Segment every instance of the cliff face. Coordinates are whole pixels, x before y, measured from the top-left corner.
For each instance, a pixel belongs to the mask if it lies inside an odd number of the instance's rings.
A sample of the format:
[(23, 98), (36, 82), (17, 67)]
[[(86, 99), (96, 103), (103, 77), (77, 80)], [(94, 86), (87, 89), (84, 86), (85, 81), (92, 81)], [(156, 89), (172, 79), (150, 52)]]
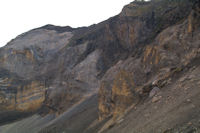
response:
[[(147, 92), (152, 89), (150, 84), (155, 80), (160, 80), (161, 76), (171, 72), (170, 68), (177, 68), (177, 69), (181, 68), (183, 64), (190, 60), (193, 58), (189, 55), (188, 60), (186, 59), (185, 50), (181, 45), (192, 48), (190, 46), (186, 45), (190, 39), (186, 38), (185, 32), (187, 32), (187, 19), (185, 22), (183, 18), (187, 18), (188, 13), (184, 14), (187, 16), (182, 16), (180, 15), (183, 9), (185, 9), (187, 2), (177, 2), (171, 3), (166, 1), (160, 3), (155, 2), (138, 5), (136, 3), (132, 3), (124, 8), (121, 14), (122, 18), (125, 15), (131, 18), (133, 17), (133, 26), (129, 29), (140, 28), (134, 31), (139, 32), (143, 34), (138, 35), (138, 39), (144, 39), (143, 43), (142, 40), (129, 44), (134, 44), (132, 52), (129, 57), (124, 60), (120, 60), (112, 67), (108, 70), (102, 79), (102, 87), (107, 81), (109, 85), (108, 87), (104, 86), (105, 94), (102, 95), (108, 94), (107, 98), (111, 98), (113, 94), (118, 93), (116, 89), (110, 89), (112, 88), (116, 88), (116, 83), (120, 83), (120, 81), (114, 81), (114, 77), (115, 78), (119, 71), (124, 70), (129, 74), (135, 84), (135, 85), (131, 87), (132, 91), (138, 91), (138, 93), (142, 93), (147, 90), (141, 90), (145, 85), (144, 89), (148, 89)], [(167, 28), (171, 23), (176, 24), (181, 22), (183, 20), (182, 24), (168, 28)], [(110, 109), (111, 102), (106, 104)], [(117, 86), (123, 90), (123, 87), (119, 87), (122, 86), (118, 84)], [(140, 97), (136, 96), (136, 101), (138, 101)], [(136, 24), (145, 24), (140, 27)], [(184, 40), (185, 45), (179, 40)], [(198, 43), (199, 39), (195, 39), (196, 43)], [(104, 92), (101, 86), (100, 92)], [(104, 108), (106, 113), (109, 109)], [(135, 24), (134, 21), (140, 21)], [(155, 37), (154, 41), (151, 37)], [(188, 54), (192, 54), (188, 50)], [(122, 90), (119, 94), (123, 94)], [(99, 101), (107, 101), (103, 99)], [(161, 14), (166, 14), (162, 17)], [(124, 103), (120, 108), (123, 108)], [(181, 6), (183, 7), (177, 7), (177, 5)], [(166, 29), (161, 32), (160, 31), (166, 28)], [(124, 100), (128, 102), (131, 98), (128, 100)], [(104, 112), (103, 109), (99, 111)], [(179, 39), (181, 35), (182, 39)], [(146, 88), (147, 85), (150, 88)], [(116, 96), (120, 99), (120, 96)], [(154, 5), (159, 3), (159, 5)], [(143, 45), (144, 43), (148, 45)], [(149, 24), (150, 26), (146, 25)], [(112, 101), (115, 102), (116, 100)], [(130, 38), (133, 39), (133, 37)], [(110, 90), (110, 92), (107, 91)]]
[[(8, 81), (8, 79), (2, 79), (1, 86), (1, 88), (4, 88), (4, 89), (1, 90), (1, 111), (14, 111), (12, 110), (21, 111), (34, 111), (41, 107), (42, 104), (45, 98), (45, 91), (44, 86), (37, 81), (32, 81), (29, 83), (27, 83), (23, 81), (14, 81), (12, 80)], [(11, 82), (17, 82), (24, 85), (18, 85), (8, 84)], [(18, 86), (17, 87), (17, 88), (14, 87)], [(6, 90), (5, 88), (6, 87)]]
[[(33, 116), (15, 123), (11, 127), (13, 128), (0, 127), (0, 131), (9, 132), (15, 132), (16, 127), (20, 132), (25, 133), (31, 128), (35, 130), (31, 132), (51, 133), (60, 132), (84, 132), (88, 133), (101, 132), (123, 132), (127, 133), (132, 132), (163, 132), (168, 130), (173, 132), (178, 128), (183, 129), (185, 123), (190, 120), (185, 117), (181, 120), (179, 115), (170, 119), (165, 118), (165, 126), (161, 126), (155, 119), (164, 120), (163, 114), (167, 115), (172, 109), (177, 110), (178, 106), (185, 107), (184, 103), (185, 97), (191, 98), (199, 94), (199, 90), (195, 86), (193, 91), (179, 95), (177, 88), (180, 92), (185, 87), (183, 81), (188, 80), (187, 86), (198, 83), (197, 76), (193, 74), (198, 72), (200, 46), (200, 32), (199, 25), (200, 10), (199, 2), (186, 0), (179, 1), (175, 0), (153, 0), (150, 2), (133, 2), (126, 6), (124, 8), (120, 14), (96, 25), (74, 29), (70, 27), (60, 27), (49, 25), (32, 30), (19, 36), (0, 49), (0, 94), (1, 122), (9, 122), (10, 118), (18, 119), (18, 111), (22, 114), (31, 113), (40, 114), (40, 116)], [(169, 99), (176, 94), (174, 105), (166, 104), (166, 110), (162, 110), (162, 99)], [(148, 119), (150, 112), (154, 111), (153, 103), (159, 104), (154, 107), (163, 115), (154, 114)], [(27, 121), (27, 128), (19, 129), (17, 127), (22, 123), (26, 124)], [(184, 114), (190, 114), (191, 110), (184, 110)], [(10, 115), (2, 116), (8, 112), (15, 112)], [(144, 121), (151, 126), (141, 125)], [(199, 110), (195, 109), (195, 115), (197, 115)], [(199, 106), (199, 102), (195, 102), (195, 106)], [(194, 126), (199, 127), (197, 122)], [(42, 123), (37, 128), (38, 123)], [(179, 79), (181, 83), (177, 83)], [(192, 121), (196, 122), (196, 118)], [(33, 119), (37, 117), (36, 121)]]

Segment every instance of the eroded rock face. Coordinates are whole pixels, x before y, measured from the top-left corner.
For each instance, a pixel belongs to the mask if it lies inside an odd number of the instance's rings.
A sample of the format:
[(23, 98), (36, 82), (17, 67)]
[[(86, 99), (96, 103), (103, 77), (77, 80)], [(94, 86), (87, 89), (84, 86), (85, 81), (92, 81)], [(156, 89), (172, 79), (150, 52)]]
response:
[[(45, 77), (46, 73), (52, 72), (47, 75), (52, 76), (53, 72), (50, 67), (48, 67), (49, 61), (56, 55), (58, 51), (65, 47), (69, 40), (73, 35), (70, 31), (59, 32), (55, 30), (48, 30), (42, 27), (23, 34), (19, 36), (15, 39), (8, 43), (5, 47), (1, 48), (0, 53), (0, 69), (1, 73), (0, 75), (1, 83), (0, 87), (1, 91), (0, 90), (1, 96), (1, 103), (0, 107), (2, 112), (8, 111), (29, 112), (34, 112), (41, 108), (45, 100), (46, 96), (46, 91), (48, 86), (48, 82)], [(44, 74), (45, 76), (41, 76)]]
[[(123, 123), (122, 117), (129, 107), (137, 107), (140, 102), (146, 102), (148, 97), (155, 105), (165, 97), (156, 96), (153, 100), (150, 95), (154, 87), (159, 87), (161, 92), (163, 88), (174, 82), (181, 74), (197, 64), (200, 57), (199, 41), (200, 37), (199, 30), (199, 6), (192, 1), (187, 0), (175, 1), (167, 1), (153, 0), (150, 2), (133, 2), (126, 6), (124, 8), (120, 14), (96, 25), (74, 29), (69, 27), (60, 27), (49, 25), (30, 31), (21, 35), (12, 41), (6, 46), (0, 49), (0, 108), (4, 111), (12, 111), (31, 112), (40, 109), (43, 115), (52, 114), (56, 114), (56, 119), (41, 131), (54, 132), (54, 125), (56, 131), (60, 132), (69, 131), (76, 131), (76, 124), (79, 125), (81, 121), (86, 121), (79, 131), (83, 132), (83, 128), (92, 132), (104, 131), (115, 124)], [(90, 109), (83, 108), (88, 102), (90, 96), (94, 96), (95, 101), (91, 101)], [(103, 121), (111, 118), (100, 131), (99, 130), (104, 123), (99, 124), (97, 119)], [(76, 123), (67, 122), (66, 118), (73, 119)], [(65, 129), (65, 122), (69, 128), (71, 123), (74, 128)], [(87, 112), (92, 112), (96, 118), (90, 116)], [(98, 103), (96, 103), (96, 93), (98, 93)], [(90, 122), (87, 122), (86, 117), (90, 118)], [(77, 115), (77, 119), (71, 117)]]
[(10, 71), (15, 73), (24, 78), (32, 78), (35, 76), (40, 75), (40, 69), (45, 66), (43, 65), (41, 68), (41, 64), (44, 64), (44, 62), (48, 62), (52, 57), (56, 53), (61, 49), (66, 46), (69, 40), (73, 35), (71, 32), (57, 33), (57, 32), (53, 30), (40, 29), (36, 29), (29, 32), (23, 34), (19, 36), (15, 39), (8, 43), (1, 51), (0, 62), (1, 60), (1, 67), (5, 68)]
[[(151, 43), (147, 45), (138, 47), (137, 50), (142, 49), (141, 54), (140, 52), (136, 53), (133, 57), (129, 57), (125, 60), (121, 60), (108, 70), (102, 79), (102, 85), (100, 89), (99, 94), (105, 96), (100, 96), (99, 108), (100, 112), (100, 119), (106, 118), (113, 114), (113, 104), (119, 100), (124, 106), (124, 107), (119, 104), (115, 104), (117, 110), (122, 110), (117, 112), (121, 112), (133, 103), (133, 101), (128, 95), (126, 100), (120, 99), (122, 98), (118, 95), (113, 101), (113, 95), (117, 94), (114, 90), (120, 94), (123, 95), (123, 91), (116, 91), (121, 89), (118, 88), (124, 88), (118, 84), (114, 87), (118, 89), (112, 89), (113, 87), (114, 76), (121, 70), (126, 70), (127, 73), (129, 73), (135, 84), (133, 88), (138, 94), (145, 95), (151, 91), (155, 86), (162, 87), (170, 83), (170, 77), (183, 70), (184, 66), (187, 66), (194, 58), (198, 58), (199, 54), (198, 50), (199, 34), (197, 34), (191, 38), (187, 31), (188, 25), (188, 18), (180, 24), (175, 25), (168, 28), (167, 27), (171, 23), (175, 23), (179, 21), (177, 20), (182, 20), (180, 14), (182, 10), (186, 7), (187, 2), (176, 3), (170, 4), (168, 3), (166, 9), (162, 8), (162, 9), (157, 6), (159, 12), (156, 12), (157, 9), (153, 10), (153, 5), (146, 3), (139, 5), (137, 3), (133, 3), (125, 7), (120, 15), (123, 16), (129, 16), (135, 17), (138, 15), (137, 21), (140, 20), (140, 16), (145, 18), (145, 14), (152, 13), (152, 16), (149, 14), (152, 18), (147, 19), (147, 22), (152, 22), (151, 27), (146, 26), (146, 28), (149, 28), (147, 32), (144, 29), (145, 33), (146, 33), (150, 32), (150, 35), (146, 34), (142, 34), (146, 37), (146, 43), (148, 43), (147, 38), (152, 36), (154, 33), (150, 31), (156, 31), (153, 26), (156, 25), (156, 28), (165, 28), (166, 29), (159, 33)], [(158, 17), (160, 21), (161, 20), (170, 19), (165, 21), (158, 27)], [(183, 7), (177, 8), (173, 8), (177, 3)], [(131, 96), (138, 100), (138, 95), (134, 95), (134, 92)], [(126, 107), (125, 106), (128, 101), (132, 101)], [(160, 6), (164, 8), (165, 1)], [(107, 80), (111, 85), (105, 85)], [(158, 16), (165, 12), (163, 17)], [(190, 2), (190, 11), (192, 6)], [(197, 27), (195, 31), (200, 30)], [(142, 29), (138, 29), (134, 31), (139, 31)], [(198, 19), (197, 15), (194, 20)], [(180, 18), (174, 17), (178, 15)], [(138, 45), (135, 41), (134, 45)], [(135, 28), (130, 26), (130, 29)], [(143, 24), (141, 27), (145, 27)], [(108, 109), (111, 113), (108, 113)], [(139, 26), (136, 24), (138, 28)], [(131, 83), (129, 80), (129, 84)], [(155, 80), (155, 84), (153, 83)], [(126, 103), (122, 102), (126, 101)], [(189, 15), (189, 13), (186, 14)], [(120, 81), (117, 82), (120, 83)]]
[(99, 116), (99, 120), (103, 120), (103, 119), (108, 117), (112, 115), (113, 110), (112, 103), (113, 105), (112, 96), (112, 91), (109, 89), (112, 88), (110, 82), (108, 82), (104, 81), (103, 83), (102, 81), (99, 91), (98, 95), (99, 93), (98, 107), (99, 113), (98, 111)]
[(139, 100), (139, 96), (134, 89), (135, 89), (135, 85), (132, 77), (129, 73), (123, 70), (121, 70), (116, 76), (114, 80), (114, 82), (112, 88), (112, 92), (113, 110), (113, 114), (114, 116), (124, 112), (126, 108), (133, 104), (137, 104)]
[(45, 99), (45, 89), (46, 89), (43, 83), (39, 81), (35, 80), (30, 81), (26, 80), (20, 79), (20, 77), (13, 77), (13, 75), (9, 73), (6, 73), (6, 70), (1, 70), (0, 81), (0, 86), (1, 90), (0, 91), (1, 99), (0, 103), (1, 112), (10, 111), (30, 112), (33, 112), (39, 109), (43, 103), (43, 102)]
[(200, 5), (197, 1), (195, 5), (194, 3), (193, 9), (190, 14), (188, 18), (188, 32), (190, 33), (194, 31), (195, 29), (199, 28), (200, 24), (199, 26), (200, 16)]

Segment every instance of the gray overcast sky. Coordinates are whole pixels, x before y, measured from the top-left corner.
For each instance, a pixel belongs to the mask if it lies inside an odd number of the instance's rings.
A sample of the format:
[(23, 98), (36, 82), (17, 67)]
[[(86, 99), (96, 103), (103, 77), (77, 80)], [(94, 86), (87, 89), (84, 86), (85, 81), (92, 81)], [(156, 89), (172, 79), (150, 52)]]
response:
[(66, 26), (68, 25), (73, 27), (88, 26), (95, 23), (98, 23), (111, 17), (118, 14), (122, 10), (123, 6), (133, 1), (134, 0), (0, 0), (0, 18), (1, 16), (0, 25), (0, 47), (3, 46), (12, 39), (16, 37), (16, 36), (29, 30), (35, 28), (48, 24), (58, 25), (62, 26)]

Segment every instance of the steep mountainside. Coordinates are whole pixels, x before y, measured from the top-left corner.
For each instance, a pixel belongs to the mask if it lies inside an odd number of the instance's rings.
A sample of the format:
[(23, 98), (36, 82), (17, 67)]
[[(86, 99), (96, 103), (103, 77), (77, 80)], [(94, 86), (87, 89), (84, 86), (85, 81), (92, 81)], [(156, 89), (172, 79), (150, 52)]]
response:
[(87, 27), (76, 28), (48, 25), (32, 30), (21, 35), (11, 41), (4, 47), (0, 49), (0, 132), (3, 133), (107, 133), (172, 133), (176, 132), (191, 133), (200, 132), (200, 74), (200, 0), (153, 0), (148, 2), (133, 2), (125, 6), (120, 14), (105, 21), (98, 24)]

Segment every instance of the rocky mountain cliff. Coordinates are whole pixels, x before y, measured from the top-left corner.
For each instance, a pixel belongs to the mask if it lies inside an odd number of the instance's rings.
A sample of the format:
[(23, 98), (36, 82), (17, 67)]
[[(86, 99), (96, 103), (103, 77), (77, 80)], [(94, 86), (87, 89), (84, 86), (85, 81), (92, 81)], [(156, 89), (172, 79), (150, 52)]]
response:
[(5, 133), (106, 133), (169, 133), (180, 132), (187, 133), (200, 132), (200, 78), (199, 74), (200, 68), (200, 4), (199, 0), (153, 0), (148, 2), (136, 1), (125, 6), (120, 14), (105, 21), (98, 24), (87, 27), (76, 28), (47, 25), (27, 32), (15, 38), (0, 50), (0, 132)]

